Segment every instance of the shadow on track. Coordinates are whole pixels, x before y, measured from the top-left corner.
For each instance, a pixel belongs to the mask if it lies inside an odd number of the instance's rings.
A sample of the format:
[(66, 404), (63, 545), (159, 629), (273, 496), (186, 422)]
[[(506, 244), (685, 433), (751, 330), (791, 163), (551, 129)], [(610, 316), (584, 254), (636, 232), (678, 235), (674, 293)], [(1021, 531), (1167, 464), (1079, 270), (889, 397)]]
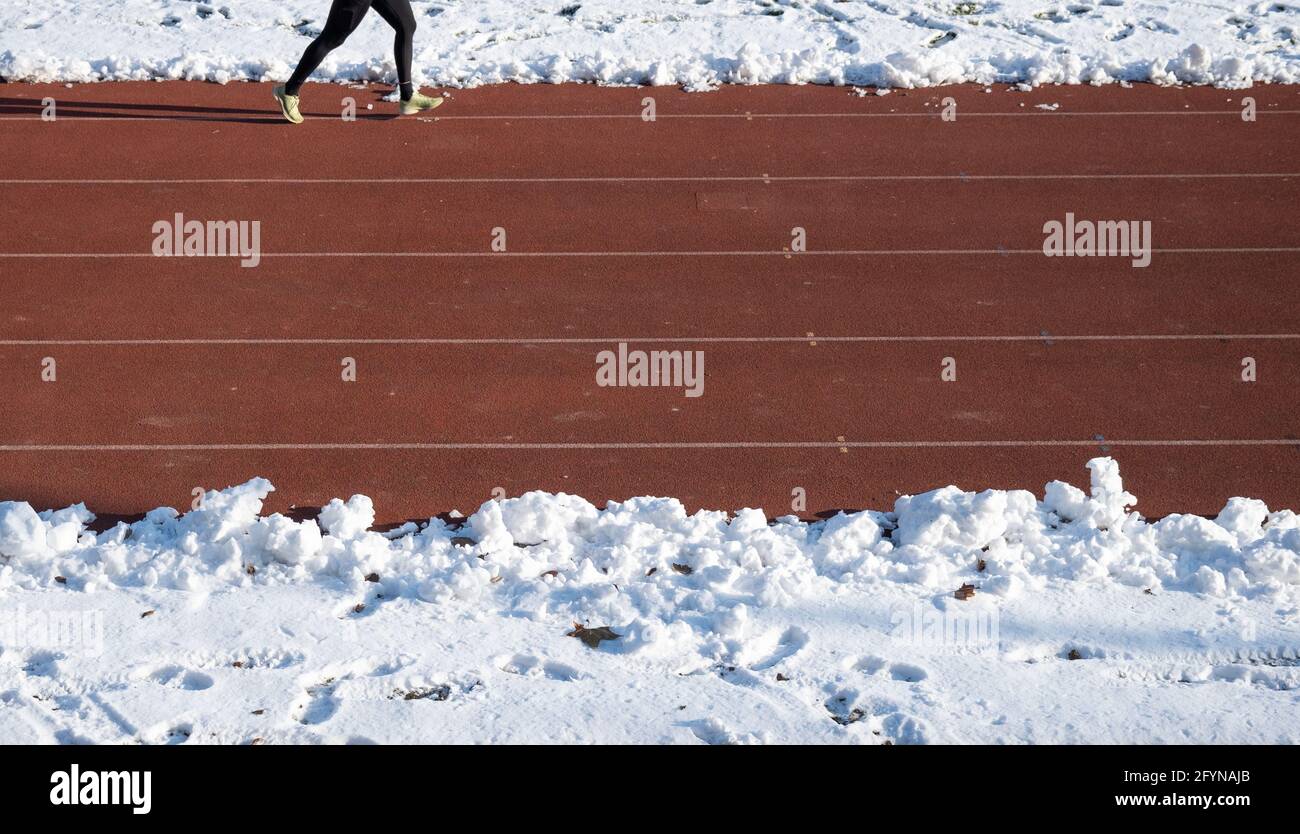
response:
[[(246, 124), (287, 124), (272, 106), (264, 110), (244, 108), (201, 106), (155, 103), (127, 103), (92, 101), (73, 101), (57, 100), (56, 118), (100, 119), (107, 120), (145, 120), (215, 122)], [(45, 107), (40, 99), (0, 97), (0, 118), (17, 116), (40, 117)], [(385, 121), (398, 118), (397, 112), (382, 114), (360, 112), (355, 115), (357, 121)], [(304, 112), (305, 117), (319, 119), (338, 119), (340, 114), (336, 112)]]

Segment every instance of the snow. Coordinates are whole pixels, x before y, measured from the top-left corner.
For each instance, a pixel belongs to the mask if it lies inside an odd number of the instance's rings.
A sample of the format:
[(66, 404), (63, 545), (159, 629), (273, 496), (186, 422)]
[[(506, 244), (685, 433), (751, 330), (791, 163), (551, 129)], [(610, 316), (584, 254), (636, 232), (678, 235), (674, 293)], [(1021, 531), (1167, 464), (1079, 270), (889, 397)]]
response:
[[(940, 489), (898, 499), (892, 510), (841, 514), (813, 524), (752, 510), (687, 512), (675, 498), (642, 497), (597, 508), (580, 497), (537, 492), (485, 503), (461, 525), (434, 519), (387, 533), (370, 531), (376, 509), (365, 495), (330, 502), (313, 521), (260, 513), (273, 485), (262, 479), (204, 495), (199, 509), (182, 514), (165, 508), (96, 534), (85, 506), (38, 514), (27, 503), (0, 502), (0, 742), (198, 742), (604, 741), (711, 743), (792, 742), (1300, 742), (1300, 524), (1293, 512), (1234, 497), (1215, 519), (1180, 514), (1149, 522), (1136, 512), (1114, 459), (1090, 460), (1090, 490), (1053, 481), (1040, 499), (1026, 491)], [(616, 634), (589, 647), (577, 626)], [(975, 585), (975, 597), (959, 601), (953, 591)]]
[[(1066, 4), (1043, 0), (844, 0), (840, 3), (817, 0), (538, 0), (524, 8), (506, 1), (413, 0), (418, 20), (415, 59), (417, 77), (430, 85), (471, 86), (509, 81), (673, 85), (701, 91), (723, 83), (823, 83), (869, 87), (918, 87), (959, 82), (1094, 83), (1145, 81), (1243, 87), (1255, 82), (1300, 83), (1300, 6), (1293, 2), (1238, 2), (1206, 5), (1188, 0), (1087, 0)], [(324, 25), (328, 0), (197, 2), (183, 0), (8, 0), (0, 10), (0, 75), (12, 80), (63, 81), (194, 79), (215, 81), (285, 79), (310, 38)], [(319, 76), (341, 80), (392, 81), (391, 33), (373, 13), (348, 43), (329, 57)]]

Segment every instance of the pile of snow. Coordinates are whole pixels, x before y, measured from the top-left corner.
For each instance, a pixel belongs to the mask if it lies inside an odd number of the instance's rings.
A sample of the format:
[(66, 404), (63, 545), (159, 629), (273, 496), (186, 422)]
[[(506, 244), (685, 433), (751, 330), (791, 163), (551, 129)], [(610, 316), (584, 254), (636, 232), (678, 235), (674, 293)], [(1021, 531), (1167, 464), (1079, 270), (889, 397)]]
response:
[[(525, 8), (508, 1), (413, 0), (417, 18), (415, 72), (431, 85), (468, 86), (504, 82), (591, 81), (608, 84), (678, 84), (702, 90), (724, 83), (818, 83), (910, 87), (962, 82), (1103, 83), (1119, 80), (1247, 86), (1252, 82), (1300, 82), (1300, 6), (1275, 0), (1215, 7), (1183, 0), (1089, 0), (1064, 4), (1029, 0), (710, 0), (539, 0)], [(283, 79), (326, 18), (329, 0), (288, 0), (230, 3), (183, 0), (9, 0), (0, 11), (0, 76), (20, 80), (61, 81), (196, 79), (213, 81)], [(339, 80), (392, 80), (391, 31), (372, 13), (351, 40), (327, 60), (320, 74)]]
[(437, 519), (386, 533), (370, 532), (375, 508), (366, 496), (331, 501), (314, 521), (259, 514), (272, 485), (263, 478), (205, 496), (200, 509), (182, 515), (166, 507), (98, 534), (86, 529), (93, 516), (83, 505), (38, 514), (26, 503), (0, 502), (0, 591), (59, 587), (90, 592), (117, 587), (199, 590), (323, 581), (357, 591), (442, 605), (460, 601), (531, 619), (556, 617), (617, 624), (637, 641), (652, 642), (686, 621), (718, 634), (735, 627), (736, 608), (782, 606), (829, 591), (899, 583), (948, 592), (967, 582), (1003, 600), (1060, 582), (1186, 591), (1218, 597), (1289, 600), (1300, 586), (1300, 530), (1292, 510), (1272, 512), (1260, 501), (1233, 497), (1215, 520), (1176, 514), (1151, 523), (1129, 509), (1137, 500), (1124, 490), (1116, 463), (1108, 457), (1091, 460), (1091, 495), (1058, 480), (1047, 485), (1041, 502), (1029, 491), (966, 492), (953, 486), (899, 499), (892, 512), (863, 511), (809, 524), (791, 516), (770, 520), (759, 510), (686, 512), (676, 499), (643, 497), (598, 508), (576, 496), (538, 492), (485, 503), (460, 526)]
[[(899, 499), (891, 512), (858, 512), (811, 523), (751, 511), (687, 513), (674, 498), (638, 498), (599, 509), (579, 497), (538, 492), (487, 503), (457, 525), (435, 519), (378, 534), (373, 503), (363, 495), (330, 502), (314, 521), (261, 514), (272, 484), (261, 479), (205, 496), (200, 509), (181, 515), (168, 508), (97, 534), (84, 505), (40, 514), (24, 503), (0, 503), (0, 743), (416, 743), (420, 742), (821, 743), (1050, 743), (1297, 742), (1294, 717), (1300, 681), (1300, 535), (1295, 514), (1234, 498), (1214, 520), (1180, 514), (1149, 523), (1136, 514), (1113, 459), (1093, 459), (1089, 494), (1063, 482), (1048, 483), (1042, 501), (1025, 491), (943, 489)], [(965, 583), (977, 589), (971, 599), (953, 598)]]

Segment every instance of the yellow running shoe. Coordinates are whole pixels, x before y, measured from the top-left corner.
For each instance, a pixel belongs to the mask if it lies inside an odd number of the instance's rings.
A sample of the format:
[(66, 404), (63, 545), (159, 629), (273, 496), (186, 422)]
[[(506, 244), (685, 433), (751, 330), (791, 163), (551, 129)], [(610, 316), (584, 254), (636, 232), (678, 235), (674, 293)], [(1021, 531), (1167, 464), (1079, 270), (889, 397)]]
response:
[(286, 94), (284, 85), (279, 85), (273, 88), (273, 93), (280, 105), (283, 116), (288, 121), (294, 124), (301, 124), (304, 120), (299, 110), (299, 96)]
[(425, 96), (417, 91), (413, 95), (411, 99), (406, 101), (402, 101), (400, 107), (400, 114), (406, 116), (413, 115), (420, 112), (433, 109), (443, 104), (444, 98)]

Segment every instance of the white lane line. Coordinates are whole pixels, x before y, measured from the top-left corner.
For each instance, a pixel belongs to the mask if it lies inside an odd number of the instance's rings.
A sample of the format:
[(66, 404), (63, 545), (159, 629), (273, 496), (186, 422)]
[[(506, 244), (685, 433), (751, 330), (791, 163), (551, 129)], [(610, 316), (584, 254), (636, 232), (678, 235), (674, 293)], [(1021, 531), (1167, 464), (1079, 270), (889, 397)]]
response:
[[(214, 122), (280, 123), (283, 119), (271, 111), (212, 115), (167, 116), (116, 115), (108, 112), (98, 115), (60, 115), (52, 122), (39, 115), (0, 116), (0, 122), (43, 122), (50, 124), (69, 122), (87, 123), (100, 122)], [(795, 113), (751, 112), (721, 113), (657, 113), (654, 121), (687, 120), (742, 120), (746, 121), (796, 119), (870, 119), (881, 118), (940, 119), (941, 111), (937, 108), (931, 112), (849, 112)], [(647, 121), (639, 111), (630, 113), (588, 114), (473, 114), (399, 118), (394, 114), (367, 114), (358, 116), (359, 121), (373, 121), (417, 123), (453, 121), (571, 121), (622, 120)], [(1120, 117), (1211, 116), (1240, 118), (1242, 111), (1238, 110), (1055, 111), (1035, 110), (996, 112), (960, 112), (960, 118), (1079, 117)], [(308, 124), (346, 123), (336, 114), (308, 114)], [(1262, 109), (1257, 111), (1257, 117), (1300, 114), (1300, 110)], [(75, 110), (79, 102), (64, 101), (62, 107)], [(132, 105), (124, 104), (119, 109), (130, 110)]]
[[(813, 250), (798, 252), (775, 250), (569, 251), (543, 252), (501, 252), (479, 251), (444, 252), (336, 252), (322, 251), (288, 252), (261, 252), (259, 258), (628, 258), (651, 257), (778, 257), (799, 258), (823, 256), (859, 257), (864, 256), (1001, 255), (1044, 255), (1042, 247), (1024, 249), (999, 248), (987, 249)], [(150, 252), (113, 253), (97, 252), (0, 252), (0, 259), (122, 259), (145, 258), (164, 260), (207, 258), (238, 260), (240, 255), (157, 256)], [(1256, 254), (1300, 252), (1300, 247), (1185, 247), (1181, 248), (1157, 248), (1149, 251), (1154, 254)]]
[(812, 334), (801, 336), (721, 336), (640, 337), (630, 336), (586, 337), (387, 338), (208, 338), (44, 339), (2, 339), (0, 343), (2, 347), (139, 346), (277, 346), (350, 345), (412, 346), (555, 345), (608, 344), (622, 342), (629, 344), (713, 344), (808, 343), (1011, 342), (1231, 341), (1300, 340), (1300, 333), (1220, 334), (1123, 334), (1061, 335), (1043, 333), (1036, 335), (909, 335), (831, 336)]
[(292, 443), (144, 444), (36, 444), (0, 445), (0, 452), (134, 452), (189, 451), (219, 452), (228, 451), (438, 451), (483, 450), (518, 451), (539, 450), (690, 450), (891, 448), (1088, 447), (1108, 446), (1151, 447), (1255, 447), (1300, 446), (1300, 439), (1154, 439), (992, 440), (806, 441), (662, 442), (520, 442), (516, 443), (498, 442)]
[[(935, 119), (941, 117), (942, 111), (936, 107), (932, 112), (842, 112), (800, 113), (761, 112), (711, 113), (656, 113), (656, 120), (722, 119), (754, 120), (758, 119), (877, 118), (912, 118)], [(1231, 116), (1240, 118), (1242, 110), (1202, 110), (1088, 111), (1043, 110), (1028, 110), (997, 112), (980, 112), (960, 111), (960, 118), (998, 118), (1060, 116), (1111, 117), (1136, 116)], [(629, 119), (644, 120), (643, 116), (639, 112), (628, 114), (555, 114), (505, 115), (477, 114), (432, 116), (431, 121), (455, 120), (470, 121), (520, 120), (527, 121), (546, 120)], [(1257, 111), (1257, 115), (1300, 115), (1300, 110), (1267, 109)]]
[(1207, 173), (988, 174), (876, 175), (812, 175), (780, 176), (758, 175), (733, 176), (652, 176), (516, 177), (348, 178), (193, 178), (131, 179), (0, 178), (2, 185), (58, 185), (81, 186), (114, 185), (242, 185), (246, 184), (313, 185), (506, 184), (548, 184), (714, 182), (888, 182), (976, 181), (1141, 180), (1232, 179), (1291, 179), (1300, 177), (1300, 172), (1259, 172)]

